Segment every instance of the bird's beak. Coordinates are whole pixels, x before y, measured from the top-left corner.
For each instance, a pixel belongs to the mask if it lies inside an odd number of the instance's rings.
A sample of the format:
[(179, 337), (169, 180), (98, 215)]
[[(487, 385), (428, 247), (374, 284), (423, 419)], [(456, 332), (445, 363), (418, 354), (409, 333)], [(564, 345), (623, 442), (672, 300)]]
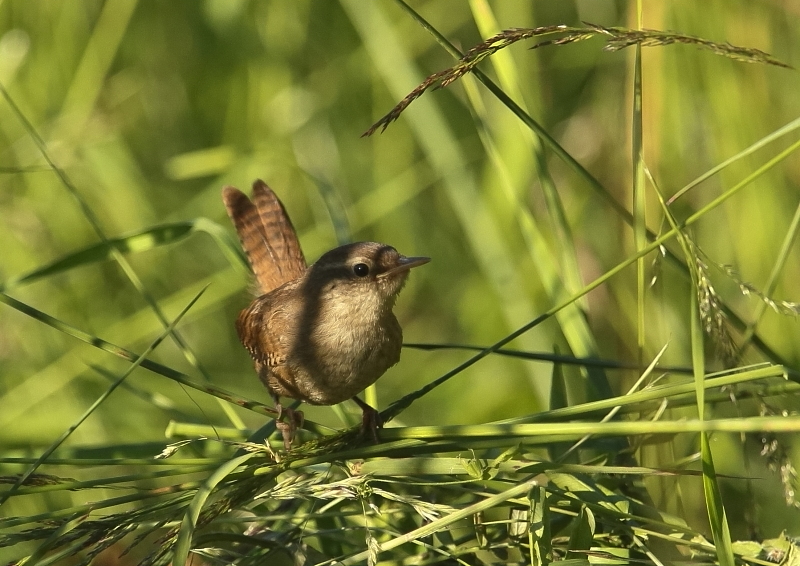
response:
[(397, 265), (386, 271), (378, 275), (377, 278), (384, 278), (389, 277), (427, 263), (430, 261), (430, 257), (410, 257), (400, 256), (398, 260)]

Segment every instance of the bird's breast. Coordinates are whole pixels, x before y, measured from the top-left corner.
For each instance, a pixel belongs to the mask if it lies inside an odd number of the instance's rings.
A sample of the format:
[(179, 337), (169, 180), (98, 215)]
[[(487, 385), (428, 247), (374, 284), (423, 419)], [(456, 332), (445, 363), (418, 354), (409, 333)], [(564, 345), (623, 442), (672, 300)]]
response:
[(397, 320), (391, 311), (357, 307), (344, 301), (335, 301), (320, 311), (317, 319), (305, 328), (304, 347), (296, 351), (292, 361), (298, 369), (297, 374), (305, 376), (305, 389), (310, 402), (320, 404), (334, 404), (351, 398), (373, 383), (390, 367), (399, 361), (402, 338), (402, 331)]

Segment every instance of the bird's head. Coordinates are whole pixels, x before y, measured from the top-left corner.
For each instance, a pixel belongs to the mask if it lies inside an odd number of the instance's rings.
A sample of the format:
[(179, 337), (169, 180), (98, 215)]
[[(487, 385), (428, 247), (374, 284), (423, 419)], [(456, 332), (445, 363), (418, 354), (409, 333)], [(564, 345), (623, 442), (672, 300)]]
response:
[(431, 260), (426, 257), (407, 257), (400, 254), (391, 246), (374, 242), (358, 242), (338, 247), (324, 254), (309, 269), (306, 281), (324, 295), (335, 296), (348, 302), (359, 299), (391, 308), (397, 295), (403, 287), (410, 269), (425, 264)]

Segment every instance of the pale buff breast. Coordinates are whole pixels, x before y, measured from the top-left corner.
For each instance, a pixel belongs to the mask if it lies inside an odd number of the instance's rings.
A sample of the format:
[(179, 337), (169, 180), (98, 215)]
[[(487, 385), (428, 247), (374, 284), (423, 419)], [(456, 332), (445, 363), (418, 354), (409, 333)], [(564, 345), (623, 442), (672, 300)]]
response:
[[(317, 313), (312, 332), (303, 332), (310, 327), (307, 322), (297, 321), (296, 332), (306, 335), (301, 340), (303, 346), (290, 355), (286, 362), (296, 377), (295, 387), (301, 392), (305, 401), (314, 404), (335, 404), (351, 398), (373, 383), (390, 367), (399, 361), (402, 339), (402, 331), (389, 305), (384, 302), (382, 306), (378, 296), (365, 298), (362, 294), (356, 305), (346, 296), (340, 296), (337, 300), (325, 302), (325, 312)], [(320, 351), (326, 352), (325, 356), (317, 355)]]

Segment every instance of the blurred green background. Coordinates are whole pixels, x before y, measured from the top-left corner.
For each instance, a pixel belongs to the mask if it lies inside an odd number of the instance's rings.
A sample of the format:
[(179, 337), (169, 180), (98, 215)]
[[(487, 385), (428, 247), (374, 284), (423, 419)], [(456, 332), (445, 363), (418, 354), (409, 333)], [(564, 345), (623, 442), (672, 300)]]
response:
[[(67, 1), (1, 0), (0, 5), (0, 80), (111, 238), (170, 222), (206, 217), (233, 234), (219, 196), (226, 183), (244, 189), (261, 177), (280, 195), (293, 218), (309, 261), (346, 239), (386, 241), (405, 254), (432, 256), (432, 263), (414, 272), (396, 307), (407, 342), (490, 344), (552, 307), (565, 290), (545, 275), (565, 277), (553, 211), (544, 197), (532, 137), (511, 113), (471, 79), (425, 95), (383, 134), (363, 139), (361, 134), (429, 74), (453, 64), (452, 58), (392, 1), (273, 0)], [(643, 51), (644, 156), (661, 189), (667, 194), (800, 115), (800, 75), (793, 70), (732, 61), (689, 46), (667, 46)], [(631, 208), (632, 50), (608, 54), (598, 39), (528, 52), (526, 42), (502, 52), (519, 92), (510, 92), (618, 201)], [(0, 315), (0, 442), (6, 454), (40, 454), (109, 384), (91, 365), (120, 374), (128, 365), (2, 305)], [(148, 290), (172, 318), (204, 284), (211, 287), (178, 328), (215, 383), (249, 398), (269, 402), (232, 327), (237, 312), (249, 301), (247, 276), (206, 232), (199, 232), (184, 240), (126, 256)], [(0, 281), (8, 281), (99, 240), (65, 184), (48, 167), (31, 133), (2, 99), (0, 113)], [(691, 233), (710, 259), (733, 266), (745, 281), (764, 287), (799, 200), (800, 160), (796, 154), (694, 226)], [(163, 328), (116, 262), (108, 260), (5, 290), (8, 294), (86, 332), (141, 353)], [(468, 424), (532, 413), (548, 406), (552, 365), (492, 357), (467, 370), (411, 407), (399, 420), (404, 424)], [(791, 0), (645, 2), (644, 25), (762, 49), (789, 64), (800, 67), (800, 3)], [(68, 439), (69, 446), (165, 443), (166, 424), (178, 414), (199, 424), (229, 425), (216, 402), (142, 369), (127, 380), (136, 390), (120, 389)], [(483, 2), (436, 0), (411, 4), (463, 51), (499, 29), (565, 23), (635, 26), (634, 4), (615, 0), (490, 2), (498, 27), (487, 34), (475, 24)], [(589, 355), (636, 363), (636, 270), (631, 267), (586, 298), (587, 336), (564, 333), (564, 320), (550, 320), (513, 343), (519, 349)], [(584, 285), (634, 252), (632, 231), (582, 179), (547, 151), (547, 166), (560, 197)], [(796, 512), (785, 506), (780, 485), (759, 456), (760, 440), (717, 435), (718, 472), (763, 477), (746, 498), (744, 481), (725, 484), (734, 538), (752, 537), (740, 506), (756, 501), (775, 510), (755, 514), (763, 536), (776, 536), (783, 527), (800, 536)], [(663, 362), (688, 365), (688, 280), (667, 263), (647, 274), (659, 276), (646, 298), (646, 361), (669, 342)], [(377, 383), (379, 407), (433, 380), (469, 355), (458, 351), (404, 351), (402, 361)], [(797, 137), (795, 133), (741, 160), (679, 200), (675, 212), (683, 218), (749, 174)], [(759, 336), (792, 367), (800, 368), (797, 321), (768, 310), (758, 324)], [(721, 296), (747, 321), (760, 304), (712, 269)], [(792, 250), (773, 297), (800, 301), (800, 252)], [(64, 505), (67, 494), (9, 501), (3, 513), (22, 514)], [(151, 358), (200, 379), (173, 342), (166, 340)], [(571, 402), (590, 397), (580, 370), (565, 367)], [(670, 455), (645, 453), (643, 463), (654, 465), (695, 451), (690, 438)], [(607, 372), (615, 393), (625, 392), (637, 372)], [(308, 408), (307, 417), (341, 428), (341, 419), (325, 408)], [(648, 225), (656, 232), (662, 224), (657, 200), (648, 195)], [(755, 405), (717, 406), (716, 415), (750, 414)], [(164, 411), (141, 397), (145, 393), (165, 396), (176, 409)], [(682, 515), (702, 524), (705, 512), (699, 500)], [(257, 429), (265, 418), (241, 410), (246, 426)], [(745, 363), (765, 359), (748, 349)], [(491, 62), (481, 68), (497, 77)]]

